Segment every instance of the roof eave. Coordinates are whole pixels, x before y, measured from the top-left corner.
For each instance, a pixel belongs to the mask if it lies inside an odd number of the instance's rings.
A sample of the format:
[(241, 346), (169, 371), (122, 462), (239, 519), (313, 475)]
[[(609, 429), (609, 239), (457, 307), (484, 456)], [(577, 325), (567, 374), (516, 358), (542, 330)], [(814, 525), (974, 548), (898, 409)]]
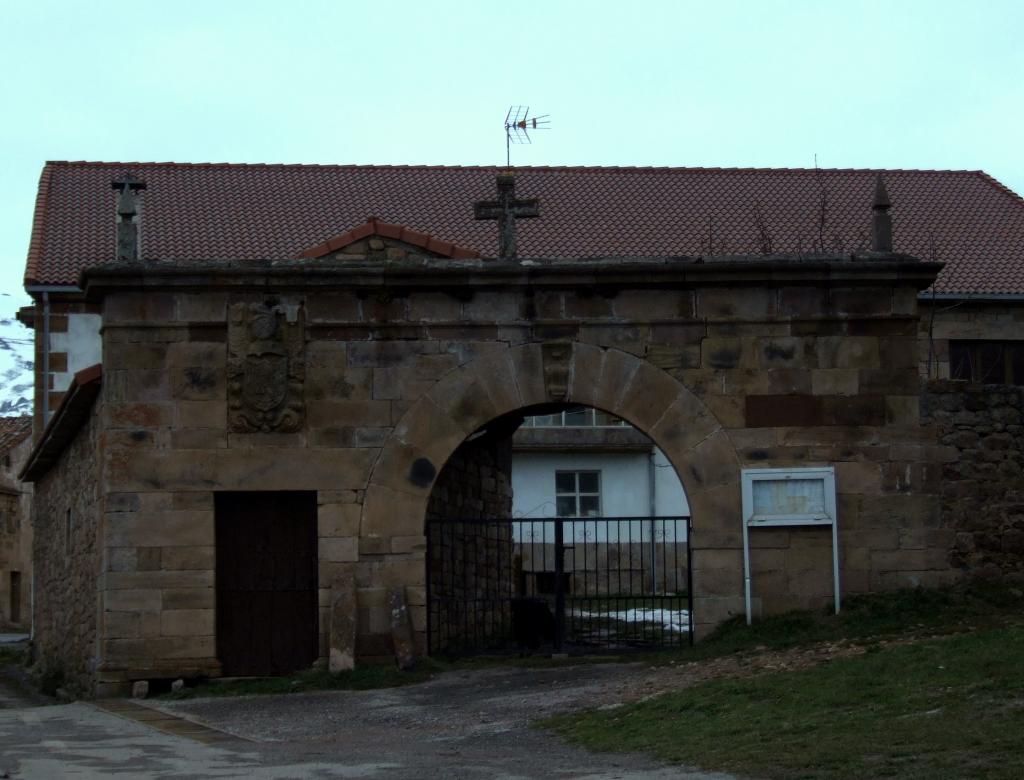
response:
[(78, 372), (73, 376), (72, 383), (29, 456), (18, 477), (22, 481), (35, 482), (44, 476), (56, 463), (70, 442), (88, 419), (94, 403), (100, 392), (102, 380), (102, 366), (97, 364)]

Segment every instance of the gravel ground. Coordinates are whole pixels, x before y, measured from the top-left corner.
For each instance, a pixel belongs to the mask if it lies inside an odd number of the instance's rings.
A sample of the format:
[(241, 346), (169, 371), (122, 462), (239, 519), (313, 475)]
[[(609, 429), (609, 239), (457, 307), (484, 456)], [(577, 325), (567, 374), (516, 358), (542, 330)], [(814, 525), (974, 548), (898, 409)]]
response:
[(617, 699), (625, 687), (648, 676), (638, 664), (607, 664), (525, 669), (495, 668), (447, 673), (429, 682), (401, 688), (360, 692), (335, 692), (151, 702), (151, 706), (253, 741), (278, 744), (298, 759), (329, 763), (342, 757), (347, 763), (374, 768), (374, 778), (621, 778), (688, 778), (692, 780), (724, 779), (728, 776), (665, 767), (638, 756), (594, 754), (568, 747), (549, 734), (530, 728), (531, 721), (547, 715)]
[[(641, 663), (592, 664), (534, 668), (497, 667), (449, 672), (422, 684), (392, 689), (145, 702), (150, 722), (82, 704), (39, 707), (16, 686), (0, 684), (0, 777), (25, 778), (243, 778), (250, 780), (277, 778), (348, 778), (476, 780), (524, 780), (528, 778), (564, 778), (578, 780), (670, 780), (730, 780), (726, 775), (662, 766), (642, 756), (587, 752), (567, 746), (549, 734), (531, 727), (531, 722), (548, 715), (585, 708), (613, 706), (689, 686), (710, 678), (745, 676), (813, 665), (822, 661), (863, 652), (863, 647), (838, 642), (777, 653), (758, 647), (753, 653), (675, 666), (649, 667)], [(202, 742), (189, 720), (236, 737)], [(157, 730), (158, 712), (184, 719), (178, 728)]]

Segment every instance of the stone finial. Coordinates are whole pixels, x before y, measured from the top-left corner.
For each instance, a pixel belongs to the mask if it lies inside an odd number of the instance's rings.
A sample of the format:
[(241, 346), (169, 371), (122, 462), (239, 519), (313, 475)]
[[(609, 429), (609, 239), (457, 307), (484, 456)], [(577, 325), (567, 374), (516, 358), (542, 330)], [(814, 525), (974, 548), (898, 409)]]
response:
[(876, 176), (874, 197), (872, 205), (873, 216), (872, 221), (872, 251), (879, 252), (892, 252), (892, 228), (891, 217), (888, 212), (891, 207), (891, 203), (881, 173)]
[(125, 174), (111, 182), (112, 189), (120, 191), (117, 202), (117, 261), (137, 261), (141, 257), (139, 236), (140, 222), (140, 213), (138, 203), (138, 191), (146, 189), (146, 182), (129, 174)]

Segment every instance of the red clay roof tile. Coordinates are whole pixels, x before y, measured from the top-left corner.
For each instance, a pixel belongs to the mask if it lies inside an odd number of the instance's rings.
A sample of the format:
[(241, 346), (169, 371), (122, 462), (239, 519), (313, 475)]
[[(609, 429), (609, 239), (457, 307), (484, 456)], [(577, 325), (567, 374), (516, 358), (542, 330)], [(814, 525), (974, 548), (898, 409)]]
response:
[[(115, 242), (112, 177), (128, 172), (148, 181), (142, 197), (142, 251), (144, 259), (184, 262), (208, 259), (273, 260), (304, 256), (364, 221), (367, 213), (379, 215), (379, 234), (398, 239), (403, 230), (453, 245), (453, 257), (494, 256), (497, 244), (495, 222), (474, 220), (472, 202), (494, 196), (495, 167), (353, 166), (52, 162), (42, 172), (26, 272), (27, 284), (75, 284), (82, 268), (114, 260)], [(867, 248), (875, 170), (636, 168), (516, 168), (518, 196), (539, 198), (541, 217), (519, 223), (519, 256), (692, 255), (759, 252), (766, 232), (775, 251), (809, 251), (818, 246), (846, 251)], [(1024, 293), (1024, 200), (981, 171), (882, 171), (891, 200), (895, 251), (947, 262), (935, 288), (940, 293)], [(819, 230), (822, 185), (827, 195), (825, 230)]]
[[(296, 257), (314, 259), (343, 248), (363, 238), (374, 235), (400, 240), (446, 257), (454, 257), (454, 252), (457, 248), (453, 244), (441, 241), (432, 236), (409, 230), (403, 226), (385, 223), (371, 216), (367, 222), (313, 247), (300, 252)], [(464, 256), (473, 258), (480, 257), (475, 251), (466, 249)]]
[(24, 440), (32, 433), (33, 423), (31, 416), (18, 416), (14, 417), (0, 417), (0, 456), (4, 455)]

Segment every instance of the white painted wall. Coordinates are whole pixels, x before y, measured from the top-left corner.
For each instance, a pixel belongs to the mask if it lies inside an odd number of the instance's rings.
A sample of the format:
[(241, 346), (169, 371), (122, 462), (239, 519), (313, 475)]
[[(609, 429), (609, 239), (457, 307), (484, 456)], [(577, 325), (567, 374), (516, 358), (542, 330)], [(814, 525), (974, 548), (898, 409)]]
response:
[[(556, 517), (555, 488), (555, 471), (596, 470), (601, 472), (602, 515), (606, 517), (646, 517), (650, 515), (650, 455), (643, 453), (556, 453), (522, 452), (512, 454), (513, 517), (537, 519)], [(683, 488), (664, 454), (655, 448), (654, 458), (655, 494), (655, 515), (665, 517), (689, 515), (689, 509)], [(630, 532), (623, 528), (621, 533), (637, 540), (648, 536), (648, 523), (638, 523)], [(686, 538), (682, 524), (674, 533), (676, 538)], [(586, 523), (582, 520), (578, 524), (582, 530)], [(551, 531), (545, 527), (545, 537)]]
[(64, 372), (53, 372), (54, 383), (53, 389), (58, 392), (66, 391), (74, 374), (81, 370), (102, 362), (102, 341), (100, 333), (102, 318), (99, 314), (71, 313), (68, 317), (68, 332), (50, 333), (50, 352), (66, 352), (68, 356), (68, 370)]

